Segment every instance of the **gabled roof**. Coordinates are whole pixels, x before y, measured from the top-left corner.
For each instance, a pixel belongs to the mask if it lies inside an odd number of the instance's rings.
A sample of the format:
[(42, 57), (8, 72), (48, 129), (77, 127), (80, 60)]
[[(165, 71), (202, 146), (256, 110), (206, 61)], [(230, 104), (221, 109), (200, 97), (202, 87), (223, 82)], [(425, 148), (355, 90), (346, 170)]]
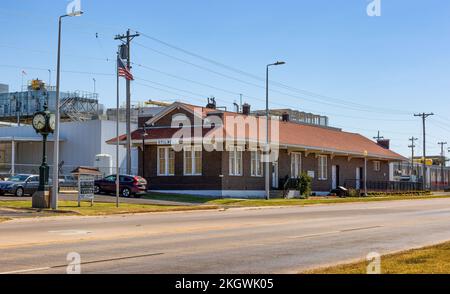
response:
[[(332, 128), (313, 125), (301, 124), (290, 122), (280, 122), (279, 137), (279, 142), (280, 146), (325, 152), (345, 154), (357, 156), (362, 156), (367, 152), (368, 156), (386, 159), (403, 161), (408, 160), (399, 154), (380, 146), (371, 140), (357, 133), (346, 132), (339, 129)], [(158, 120), (177, 108), (182, 108), (189, 112), (194, 113), (195, 108), (201, 109), (203, 118), (212, 113), (219, 113), (223, 115), (224, 120), (231, 117), (242, 116), (242, 114), (233, 112), (221, 111), (214, 109), (210, 109), (180, 102), (176, 102), (150, 120), (149, 123), (154, 123)], [(167, 126), (147, 130), (146, 140), (170, 139), (178, 129)], [(133, 141), (141, 142), (143, 131), (140, 129), (133, 132), (131, 136)], [(115, 137), (107, 142), (113, 145), (116, 141)], [(210, 129), (203, 128), (202, 134), (205, 135)], [(126, 140), (126, 135), (121, 135), (119, 139), (122, 141)], [(223, 127), (224, 135), (228, 133), (226, 129), (226, 122)], [(258, 117), (259, 120), (265, 120), (265, 117)], [(254, 139), (249, 137), (246, 132), (246, 139)]]

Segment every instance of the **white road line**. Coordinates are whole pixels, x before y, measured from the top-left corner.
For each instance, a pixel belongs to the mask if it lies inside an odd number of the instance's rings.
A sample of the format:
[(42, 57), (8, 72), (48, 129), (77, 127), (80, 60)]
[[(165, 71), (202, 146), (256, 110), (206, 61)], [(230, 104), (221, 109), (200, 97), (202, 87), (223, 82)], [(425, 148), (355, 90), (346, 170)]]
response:
[(79, 235), (84, 235), (92, 233), (93, 232), (81, 230), (60, 230), (58, 231), (48, 231), (49, 233), (56, 234), (64, 236)]
[(50, 267), (42, 267), (40, 268), (33, 268), (20, 270), (5, 272), (0, 272), (0, 275), (13, 274), (25, 273), (30, 272), (39, 271), (48, 270), (52, 268)]
[(342, 231), (329, 231), (331, 232), (327, 232), (312, 234), (303, 235), (288, 237), (291, 239), (304, 238), (308, 238), (320, 236), (339, 233)]

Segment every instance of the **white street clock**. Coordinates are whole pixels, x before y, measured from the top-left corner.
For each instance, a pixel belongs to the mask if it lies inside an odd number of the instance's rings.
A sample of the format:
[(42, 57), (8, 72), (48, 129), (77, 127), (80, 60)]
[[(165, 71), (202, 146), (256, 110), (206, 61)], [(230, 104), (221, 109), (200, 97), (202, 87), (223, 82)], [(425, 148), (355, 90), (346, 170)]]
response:
[(47, 106), (48, 105), (44, 105), (44, 111), (41, 111), (34, 114), (32, 121), (32, 125), (36, 132), (46, 136), (47, 135), (54, 132), (56, 120), (55, 122), (55, 116), (54, 114), (49, 112)]

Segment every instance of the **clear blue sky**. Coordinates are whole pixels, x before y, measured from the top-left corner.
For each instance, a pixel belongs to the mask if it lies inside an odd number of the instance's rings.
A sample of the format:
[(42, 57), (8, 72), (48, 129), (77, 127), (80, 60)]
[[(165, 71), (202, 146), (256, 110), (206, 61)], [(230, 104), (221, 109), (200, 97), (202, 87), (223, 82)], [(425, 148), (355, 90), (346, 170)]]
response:
[[(156, 100), (180, 100), (196, 104), (205, 104), (207, 95), (215, 95), (220, 105), (232, 107), (233, 101), (238, 101), (240, 92), (253, 109), (264, 107), (264, 82), (181, 52), (147, 37), (150, 36), (215, 61), (263, 78), (266, 64), (279, 60), (287, 61), (286, 65), (271, 69), (271, 79), (289, 86), (319, 94), (324, 96), (283, 88), (272, 82), (271, 107), (288, 107), (329, 115), (332, 125), (371, 137), (380, 129), (382, 135), (392, 140), (392, 149), (409, 156), (408, 139), (412, 135), (421, 138), (421, 121), (411, 115), (415, 112), (436, 112), (436, 116), (429, 119), (428, 153), (439, 153), (438, 141), (450, 141), (450, 0), (382, 0), (381, 17), (370, 17), (365, 13), (369, 0), (282, 0), (275, 1), (239, 0), (164, 0), (141, 1), (82, 0), (82, 8), (86, 13), (81, 17), (63, 19), (62, 90), (93, 90), (93, 78), (97, 79), (97, 91), (103, 104), (110, 107), (115, 104), (114, 56), (118, 42), (113, 40), (114, 34), (123, 33), (130, 28), (146, 34), (136, 39), (132, 49), (133, 61), (146, 67), (134, 65), (133, 72), (138, 79), (133, 83), (132, 96), (133, 101)], [(68, 0), (11, 0), (0, 2), (0, 22), (4, 34), (1, 42), (0, 83), (8, 83), (13, 90), (20, 88), (22, 68), (28, 73), (27, 79), (38, 77), (48, 81), (47, 69), (56, 68), (57, 16), (64, 14)]]

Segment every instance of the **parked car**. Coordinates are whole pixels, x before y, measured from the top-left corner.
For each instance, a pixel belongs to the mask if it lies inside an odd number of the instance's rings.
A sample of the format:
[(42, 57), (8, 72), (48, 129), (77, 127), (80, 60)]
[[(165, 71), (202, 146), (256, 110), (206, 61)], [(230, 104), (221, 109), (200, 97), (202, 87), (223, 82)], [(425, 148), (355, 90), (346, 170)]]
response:
[[(132, 197), (130, 196), (138, 197), (146, 192), (147, 181), (143, 178), (139, 176), (127, 175), (120, 175), (119, 181), (119, 185), (120, 195), (123, 197)], [(95, 180), (94, 185), (94, 191), (96, 194), (103, 193), (111, 194), (116, 192), (116, 175), (111, 175), (99, 180)]]
[(76, 178), (72, 175), (60, 175), (59, 178), (59, 187), (76, 187), (78, 186), (78, 182)]
[(31, 195), (38, 190), (39, 182), (39, 176), (30, 174), (19, 174), (9, 178), (8, 180), (4, 181), (0, 181), (0, 195), (11, 194), (16, 196), (21, 197), (27, 194)]

